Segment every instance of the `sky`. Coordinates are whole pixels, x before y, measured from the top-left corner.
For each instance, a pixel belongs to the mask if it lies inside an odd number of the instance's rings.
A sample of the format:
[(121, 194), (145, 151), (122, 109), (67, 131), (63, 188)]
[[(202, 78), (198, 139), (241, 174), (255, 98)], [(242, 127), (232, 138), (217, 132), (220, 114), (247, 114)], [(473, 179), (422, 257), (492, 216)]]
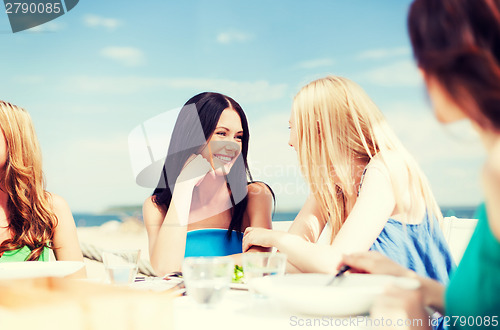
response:
[(31, 114), (42, 148), (47, 189), (65, 198), (75, 212), (100, 212), (114, 206), (140, 205), (153, 189), (137, 186), (129, 149), (129, 134), (138, 126), (154, 117), (183, 105), (191, 96), (204, 91), (216, 91), (233, 97), (246, 112), (250, 127), (249, 163), (254, 179), (267, 182), (276, 193), (277, 211), (294, 211), (299, 209), (309, 192), (300, 173), (295, 152), (288, 144), (288, 122), (293, 97), (306, 83), (329, 74), (345, 76), (361, 85), (377, 104), (403, 143), (414, 156), (426, 174), (440, 206), (475, 205), (481, 201), (480, 172), (485, 154), (479, 141), (465, 124), (441, 125), (435, 120), (423, 83), (414, 63), (406, 27), (406, 17), (410, 1), (402, 0), (301, 1), (289, 0), (263, 1), (168, 1), (162, 0), (120, 1), (81, 0), (74, 9), (53, 21), (22, 32), (12, 33), (5, 11), (0, 12), (1, 63), (0, 98), (25, 108)]

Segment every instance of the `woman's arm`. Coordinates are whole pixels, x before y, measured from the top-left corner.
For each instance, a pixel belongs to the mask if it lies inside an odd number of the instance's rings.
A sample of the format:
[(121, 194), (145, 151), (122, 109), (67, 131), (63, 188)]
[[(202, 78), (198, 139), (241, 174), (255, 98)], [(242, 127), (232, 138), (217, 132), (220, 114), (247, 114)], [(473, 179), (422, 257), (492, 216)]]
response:
[[(369, 167), (366, 173), (360, 194), (352, 210), (331, 246), (318, 244), (308, 241), (306, 237), (279, 232), (258, 238), (262, 233), (251, 231), (245, 234), (244, 247), (255, 244), (257, 240), (263, 246), (274, 246), (288, 255), (288, 261), (301, 271), (306, 272), (334, 273), (338, 269), (342, 254), (367, 251), (371, 246), (382, 230), (395, 208), (395, 199), (392, 185), (387, 173), (378, 167)], [(306, 227), (302, 227), (296, 232), (304, 235)], [(310, 229), (310, 233), (314, 234), (316, 231)], [(291, 228), (290, 232), (294, 232), (295, 228)]]
[[(149, 253), (151, 264), (157, 275), (161, 276), (174, 271), (180, 271), (183, 261), (186, 242), (187, 228), (192, 192), (189, 194), (189, 188), (182, 189), (176, 184), (173, 197), (167, 212), (163, 211), (161, 207), (155, 204), (152, 197), (147, 198), (143, 205), (143, 217), (148, 236)], [(183, 195), (182, 200), (179, 195)]]
[[(50, 196), (52, 203), (53, 210), (57, 218), (57, 225), (54, 230), (53, 249), (55, 257), (59, 261), (83, 261), (83, 258), (78, 239), (75, 222), (69, 206), (63, 198), (55, 194), (50, 193)], [(86, 277), (85, 267), (74, 275), (78, 277)]]
[[(272, 216), (273, 196), (268, 186), (263, 183), (257, 182), (248, 185), (248, 198), (247, 207), (244, 214), (243, 225), (243, 229), (250, 227), (255, 227), (268, 229), (272, 229)], [(255, 246), (250, 248), (247, 252), (267, 252), (271, 251), (271, 248), (267, 247)], [(242, 265), (242, 253), (231, 255), (231, 256), (236, 265)]]
[(322, 216), (320, 210), (319, 206), (314, 196), (310, 194), (307, 199), (305, 203), (289, 228), (288, 233), (296, 235), (300, 237), (309, 242), (317, 242), (327, 223), (327, 219)]
[[(248, 218), (248, 227), (255, 227), (268, 229), (272, 229), (272, 218), (273, 196), (269, 188), (265, 184), (256, 182), (248, 185), (248, 202), (245, 214)], [(264, 252), (272, 250), (266, 247), (254, 246), (247, 250), (250, 252)]]
[[(316, 201), (313, 195), (311, 194), (306, 201), (304, 205), (289, 229), (288, 233), (303, 239), (309, 242), (316, 242), (325, 226), (326, 222), (321, 215)], [(252, 246), (253, 250), (258, 246), (274, 246), (272, 242), (273, 238), (286, 234), (285, 232), (271, 230), (267, 230), (259, 228), (248, 228), (245, 233), (243, 247), (243, 251), (247, 251)], [(295, 273), (300, 272), (288, 259), (287, 268), (287, 272)]]
[(208, 161), (200, 155), (193, 155), (187, 162), (176, 182), (169, 207), (166, 211), (161, 207), (154, 203), (151, 196), (143, 203), (143, 217), (148, 235), (150, 262), (157, 275), (161, 276), (174, 271), (180, 271), (184, 256), (188, 223), (193, 191), (195, 187), (205, 176), (212, 168)]

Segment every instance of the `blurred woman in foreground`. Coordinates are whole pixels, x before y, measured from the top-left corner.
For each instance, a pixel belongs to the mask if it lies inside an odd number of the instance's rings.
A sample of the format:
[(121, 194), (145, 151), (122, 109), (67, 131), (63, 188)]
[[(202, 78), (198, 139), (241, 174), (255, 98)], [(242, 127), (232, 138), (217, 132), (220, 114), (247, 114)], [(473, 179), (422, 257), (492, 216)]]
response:
[[(418, 277), (422, 288), (414, 293), (393, 288), (378, 306), (383, 309), (384, 305), (390, 309), (404, 308), (408, 318), (420, 317), (424, 319), (423, 325), (428, 325), (424, 306), (430, 306), (447, 315), (444, 323), (452, 329), (481, 327), (498, 328), (500, 320), (500, 195), (500, 1), (486, 0), (417, 0), (411, 6), (408, 21), (410, 36), (416, 61), (422, 73), (437, 119), (444, 123), (465, 119), (470, 120), (479, 133), (488, 155), (482, 171), (482, 182), (485, 195), (485, 204), (480, 207), (477, 227), (457, 269), (446, 291), (442, 285), (430, 279)], [(363, 272), (415, 276), (415, 274), (394, 264), (380, 255), (358, 254), (345, 257), (343, 262)]]

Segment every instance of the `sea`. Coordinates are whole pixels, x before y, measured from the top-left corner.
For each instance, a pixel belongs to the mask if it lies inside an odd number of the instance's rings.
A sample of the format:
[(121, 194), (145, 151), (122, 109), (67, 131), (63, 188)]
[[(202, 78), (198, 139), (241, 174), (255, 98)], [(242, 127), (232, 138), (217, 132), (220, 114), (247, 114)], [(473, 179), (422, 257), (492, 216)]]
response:
[[(110, 221), (114, 221), (123, 222), (126, 218), (135, 217), (142, 221), (141, 216), (136, 213), (105, 214), (91, 213), (74, 213), (73, 216), (77, 227), (88, 227), (99, 226)], [(474, 218), (476, 206), (457, 206), (453, 207), (441, 207), (442, 212), (444, 217), (455, 216), (458, 218)], [(275, 212), (273, 215), (273, 221), (291, 221), (297, 216), (298, 211), (293, 212)]]

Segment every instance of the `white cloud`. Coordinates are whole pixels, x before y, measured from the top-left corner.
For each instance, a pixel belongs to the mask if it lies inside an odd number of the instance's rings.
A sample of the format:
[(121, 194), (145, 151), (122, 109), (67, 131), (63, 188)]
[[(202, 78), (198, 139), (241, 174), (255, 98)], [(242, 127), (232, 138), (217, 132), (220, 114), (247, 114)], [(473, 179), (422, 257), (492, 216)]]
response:
[(367, 50), (362, 52), (357, 55), (357, 59), (364, 60), (374, 60), (391, 58), (395, 57), (404, 56), (410, 55), (411, 51), (408, 47), (398, 47), (394, 48), (384, 48)]
[(439, 205), (472, 205), (479, 202), (482, 195), (479, 176), (481, 165), (484, 161), (485, 153), (479, 139), (467, 122), (453, 124), (454, 128), (439, 124), (429, 108), (423, 105), (416, 105), (409, 102), (397, 102), (384, 107), (384, 113), (390, 125), (394, 130), (404, 145), (415, 158), (427, 175)]
[(407, 102), (397, 102), (385, 107), (384, 113), (390, 125), (410, 151), (418, 158), (419, 162), (427, 164), (432, 164), (436, 162), (449, 161), (458, 163), (472, 159), (482, 159), (484, 152), (479, 137), (467, 121), (451, 124), (445, 126), (439, 123), (434, 116), (431, 109)]
[(222, 79), (194, 78), (156, 78), (140, 76), (113, 77), (111, 76), (75, 76), (68, 79), (70, 80), (61, 88), (70, 88), (72, 92), (98, 93), (101, 94), (126, 94), (135, 93), (157, 89), (161, 90), (165, 88), (174, 89), (184, 89), (202, 91), (215, 91), (229, 95), (242, 103), (257, 103), (280, 99), (285, 96), (287, 89), (287, 84), (272, 84), (267, 81), (238, 81)]
[(249, 41), (253, 39), (254, 35), (247, 33), (239, 31), (226, 31), (228, 32), (223, 32), (218, 34), (216, 38), (217, 42), (223, 44), (228, 44), (236, 42), (241, 43)]
[(330, 58), (318, 58), (320, 59), (315, 59), (301, 62), (296, 65), (295, 68), (302, 69), (313, 69), (323, 67), (328, 67), (333, 65), (334, 64), (334, 60)]
[(241, 102), (256, 103), (280, 99), (285, 96), (287, 88), (287, 84), (272, 84), (267, 81), (262, 80), (250, 82), (248, 81), (239, 81), (220, 79), (186, 78), (181, 78), (177, 79), (169, 79), (168, 86), (172, 88), (196, 89), (202, 91), (215, 91), (230, 95)]
[(415, 63), (411, 60), (402, 60), (389, 65), (387, 65), (372, 69), (358, 75), (357, 77), (360, 82), (363, 81), (382, 86), (389, 87), (414, 87), (422, 85), (422, 79), (416, 67)]
[(143, 52), (139, 49), (131, 47), (106, 47), (100, 51), (101, 56), (115, 60), (121, 64), (126, 66), (133, 67), (142, 65), (145, 61), (145, 57)]
[(35, 32), (57, 32), (63, 30), (66, 26), (65, 24), (57, 22), (47, 22), (49, 23), (42, 24), (29, 29), (28, 31)]
[(114, 30), (122, 24), (119, 20), (112, 18), (107, 18), (95, 15), (90, 14), (83, 17), (84, 25), (95, 28), (97, 27), (101, 27), (105, 28), (109, 30)]

